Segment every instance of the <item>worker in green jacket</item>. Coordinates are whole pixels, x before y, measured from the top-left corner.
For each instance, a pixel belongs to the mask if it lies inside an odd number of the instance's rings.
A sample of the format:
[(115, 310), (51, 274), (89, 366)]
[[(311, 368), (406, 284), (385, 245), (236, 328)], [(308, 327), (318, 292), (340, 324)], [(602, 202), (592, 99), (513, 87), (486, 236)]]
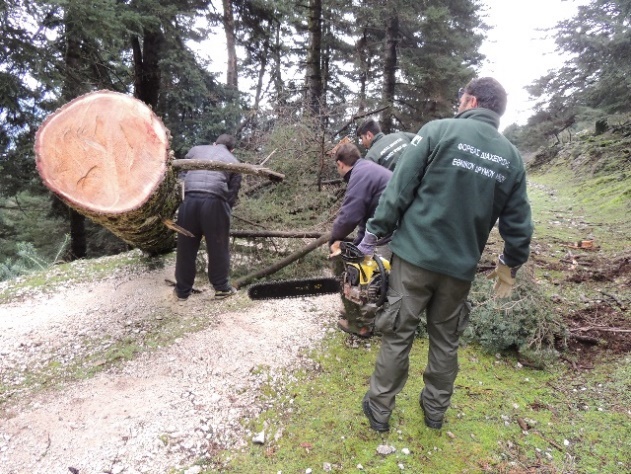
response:
[(387, 300), (376, 317), (375, 330), (382, 333), (382, 343), (368, 391), (363, 399), (362, 408), (374, 430), (387, 431), (396, 396), (403, 388), (408, 377), (409, 355), (421, 316), (425, 309), (429, 345), (428, 362), (423, 375), (425, 385), (419, 397), (425, 423), (429, 428), (440, 429), (451, 398), (458, 369), (457, 353), (459, 338), (468, 322), (470, 308), (467, 298), (478, 262), (494, 225), (499, 221), (499, 232), (504, 242), (504, 248), (490, 277), (495, 278), (496, 297), (507, 297), (511, 292), (518, 268), (527, 261), (532, 233), (531, 211), (527, 195), (524, 164), (518, 151), (498, 130), (500, 118), (506, 108), (507, 95), (503, 87), (492, 77), (471, 80), (462, 91), (457, 115), (453, 118), (432, 121), (422, 127), (402, 156), (372, 218), (368, 221), (365, 235), (358, 247), (365, 255), (371, 255), (378, 239), (394, 232), (390, 245), (393, 255)]
[(393, 171), (399, 158), (412, 139), (415, 137), (415, 134), (406, 132), (397, 132), (385, 135), (381, 130), (379, 123), (373, 119), (368, 119), (361, 124), (357, 130), (357, 134), (362, 144), (368, 151), (364, 158), (373, 161), (386, 168)]

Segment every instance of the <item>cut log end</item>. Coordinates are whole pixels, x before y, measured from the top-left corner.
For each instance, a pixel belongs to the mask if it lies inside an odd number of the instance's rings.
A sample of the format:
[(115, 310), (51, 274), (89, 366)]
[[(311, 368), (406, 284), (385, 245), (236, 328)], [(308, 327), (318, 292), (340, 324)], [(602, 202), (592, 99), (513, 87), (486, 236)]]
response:
[(37, 168), (46, 186), (74, 207), (98, 214), (121, 214), (138, 208), (144, 204), (163, 180), (169, 159), (169, 133), (159, 118), (142, 102), (129, 96), (109, 91), (99, 91), (79, 97), (67, 104), (46, 119), (37, 133), (35, 144)]

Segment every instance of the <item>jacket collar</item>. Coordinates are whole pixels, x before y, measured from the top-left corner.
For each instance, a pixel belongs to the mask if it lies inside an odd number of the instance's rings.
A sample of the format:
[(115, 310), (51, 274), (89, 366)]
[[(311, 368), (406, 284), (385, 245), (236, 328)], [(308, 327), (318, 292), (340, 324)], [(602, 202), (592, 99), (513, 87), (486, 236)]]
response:
[(382, 132), (380, 132), (374, 136), (370, 146), (371, 149), (375, 144), (376, 142), (385, 136), (386, 135)]
[(343, 177), (342, 179), (347, 183), (349, 182), (351, 174), (354, 168), (354, 165)]
[(478, 120), (482, 122), (486, 123), (492, 126), (496, 129), (499, 129), (500, 120), (500, 116), (495, 112), (489, 109), (483, 108), (476, 108), (472, 109), (466, 110), (456, 115), (455, 118), (471, 119)]

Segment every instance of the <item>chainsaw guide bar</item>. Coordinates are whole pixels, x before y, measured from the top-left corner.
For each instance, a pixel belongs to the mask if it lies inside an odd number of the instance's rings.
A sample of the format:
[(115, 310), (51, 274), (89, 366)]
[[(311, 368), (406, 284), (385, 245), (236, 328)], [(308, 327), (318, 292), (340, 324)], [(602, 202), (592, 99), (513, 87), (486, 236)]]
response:
[(248, 288), (248, 296), (254, 300), (278, 299), (307, 296), (316, 296), (326, 294), (340, 293), (341, 289), (339, 280), (336, 278), (314, 278), (310, 279), (286, 280), (254, 284)]

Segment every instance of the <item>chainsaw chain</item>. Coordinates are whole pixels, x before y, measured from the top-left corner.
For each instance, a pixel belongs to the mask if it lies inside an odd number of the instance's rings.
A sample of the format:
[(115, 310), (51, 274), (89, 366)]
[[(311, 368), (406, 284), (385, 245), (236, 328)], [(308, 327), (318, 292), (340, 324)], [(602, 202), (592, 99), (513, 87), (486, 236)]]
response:
[(340, 292), (340, 283), (338, 279), (334, 278), (313, 278), (308, 279), (284, 280), (254, 284), (248, 288), (248, 296), (254, 300), (294, 298), (308, 296), (316, 296), (324, 294), (332, 294)]

